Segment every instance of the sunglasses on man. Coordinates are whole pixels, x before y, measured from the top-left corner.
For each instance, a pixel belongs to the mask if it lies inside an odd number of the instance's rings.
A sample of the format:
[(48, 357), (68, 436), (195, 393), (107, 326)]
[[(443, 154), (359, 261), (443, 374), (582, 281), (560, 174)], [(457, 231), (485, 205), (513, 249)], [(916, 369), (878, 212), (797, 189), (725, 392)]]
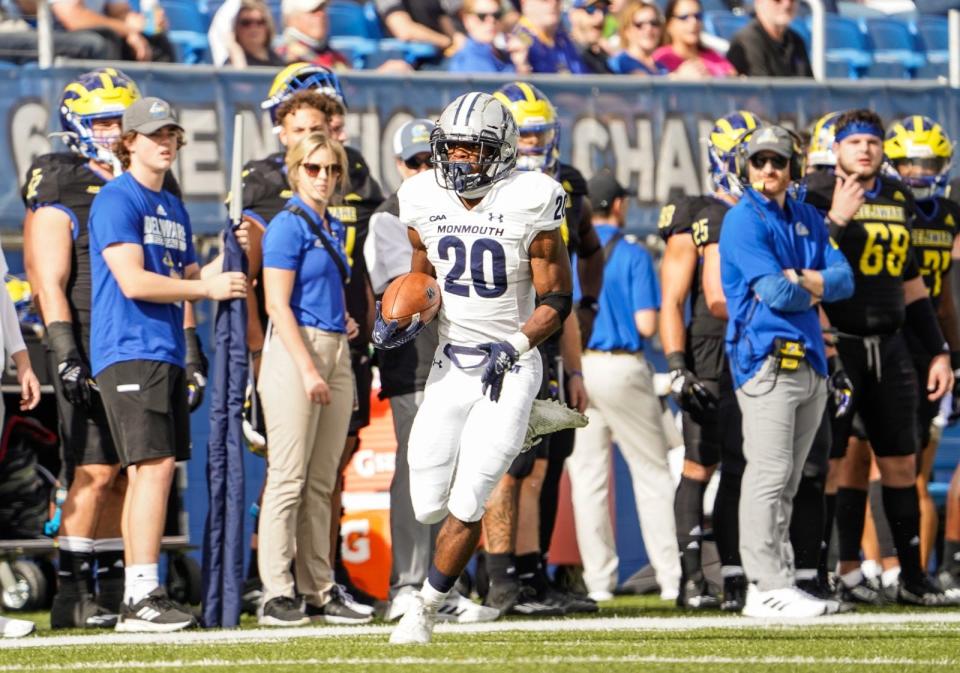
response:
[(777, 170), (782, 170), (786, 168), (789, 162), (788, 158), (778, 155), (754, 155), (749, 158), (751, 165), (758, 170), (762, 169), (769, 163)]

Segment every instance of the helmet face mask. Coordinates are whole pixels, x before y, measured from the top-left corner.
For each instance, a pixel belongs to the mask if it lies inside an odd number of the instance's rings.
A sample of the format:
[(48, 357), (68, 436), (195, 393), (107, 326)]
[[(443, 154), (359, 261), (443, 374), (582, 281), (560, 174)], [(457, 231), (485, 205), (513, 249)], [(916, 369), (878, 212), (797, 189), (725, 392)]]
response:
[(708, 153), (710, 176), (715, 190), (736, 197), (742, 196), (743, 187), (738, 177), (737, 158), (737, 149), (742, 139), (762, 124), (761, 120), (750, 112), (740, 110), (717, 119), (708, 139)]
[[(62, 136), (72, 151), (85, 157), (117, 168), (118, 163), (113, 153), (113, 144), (120, 136), (120, 120), (125, 109), (140, 97), (139, 89), (133, 81), (122, 72), (113, 68), (102, 68), (81, 75), (65, 87), (59, 106)], [(103, 122), (116, 119), (115, 128), (105, 133)]]
[(473, 92), (459, 97), (444, 109), (431, 135), (432, 160), (436, 179), (440, 187), (454, 191), (463, 198), (482, 198), (492, 187), (494, 183), (506, 177), (515, 167), (517, 160), (517, 130), (512, 115), (501, 103), (488, 94)]
[(560, 127), (555, 108), (543, 92), (533, 85), (521, 82), (514, 82), (499, 89), (493, 96), (511, 112), (520, 134), (518, 146), (517, 170), (542, 172), (552, 175), (557, 171), (559, 160)]
[(918, 115), (914, 115), (898, 120), (890, 126), (884, 141), (884, 153), (886, 161), (894, 174), (910, 188), (915, 198), (919, 201), (945, 195), (952, 161), (953, 148), (951, 140), (941, 125), (931, 118)]

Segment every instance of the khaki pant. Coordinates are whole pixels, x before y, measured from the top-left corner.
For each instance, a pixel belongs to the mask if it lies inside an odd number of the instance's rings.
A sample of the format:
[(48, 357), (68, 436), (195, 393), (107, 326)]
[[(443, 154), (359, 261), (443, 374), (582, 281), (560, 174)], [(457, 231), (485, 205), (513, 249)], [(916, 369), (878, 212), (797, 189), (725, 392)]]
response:
[(295, 591), (290, 561), (296, 561), (297, 589), (311, 603), (321, 607), (329, 598), (328, 593), (334, 582), (330, 559), (331, 497), (354, 403), (354, 381), (346, 336), (301, 326), (300, 333), (320, 375), (330, 387), (331, 403), (327, 407), (311, 403), (304, 392), (300, 372), (277, 333), (273, 332), (265, 348), (258, 386), (263, 406), (269, 445), (267, 477), (258, 527), (259, 542), (258, 567), (264, 590), (264, 602), (280, 596), (294, 597)]
[(611, 591), (617, 586), (619, 561), (609, 507), (611, 440), (616, 442), (629, 468), (644, 545), (662, 591), (669, 593), (679, 585), (680, 572), (673, 511), (674, 484), (669, 471), (667, 459), (668, 446), (662, 421), (662, 406), (653, 389), (652, 373), (642, 354), (603, 353), (592, 351), (584, 354), (582, 362), (584, 381), (590, 401), (586, 413), (590, 420), (586, 427), (577, 430), (574, 451), (565, 464), (570, 479), (577, 539), (584, 570), (584, 581), (589, 592)]

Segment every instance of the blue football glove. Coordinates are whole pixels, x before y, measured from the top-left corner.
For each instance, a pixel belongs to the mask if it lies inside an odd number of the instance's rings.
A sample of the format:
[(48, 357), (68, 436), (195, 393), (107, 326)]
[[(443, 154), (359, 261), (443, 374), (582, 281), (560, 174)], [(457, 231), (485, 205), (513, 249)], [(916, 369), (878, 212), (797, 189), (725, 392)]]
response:
[(487, 354), (488, 359), (481, 377), (482, 389), (482, 394), (486, 395), (489, 388), (490, 399), (495, 402), (499, 400), (505, 374), (514, 366), (520, 356), (515, 347), (505, 340), (500, 342), (490, 342), (478, 345), (477, 349)]
[(414, 321), (406, 328), (400, 331), (398, 321), (394, 320), (387, 322), (383, 319), (381, 311), (381, 301), (376, 301), (376, 318), (372, 335), (372, 341), (375, 347), (384, 350), (396, 348), (412, 340), (427, 324), (419, 320)]

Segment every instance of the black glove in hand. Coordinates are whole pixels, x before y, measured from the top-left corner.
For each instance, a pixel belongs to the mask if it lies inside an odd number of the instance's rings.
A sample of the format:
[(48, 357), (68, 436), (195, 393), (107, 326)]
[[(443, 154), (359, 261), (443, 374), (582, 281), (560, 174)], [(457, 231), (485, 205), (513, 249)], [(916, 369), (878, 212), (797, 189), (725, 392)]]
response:
[(828, 359), (829, 377), (827, 383), (828, 392), (830, 396), (830, 400), (835, 410), (835, 418), (842, 418), (851, 412), (854, 388), (852, 382), (844, 369), (841, 361), (837, 356), (833, 356)]
[(195, 328), (185, 328), (186, 344), (186, 375), (188, 406), (191, 413), (197, 409), (202, 403), (207, 382), (208, 366), (208, 361), (203, 351), (201, 343)]
[(487, 353), (488, 359), (481, 377), (482, 389), (482, 394), (486, 395), (489, 388), (490, 399), (495, 402), (499, 400), (505, 375), (510, 371), (520, 357), (515, 347), (506, 341), (485, 343), (477, 346), (478, 350)]
[(686, 368), (683, 352), (674, 352), (667, 356), (668, 365), (670, 369), (671, 385), (671, 392), (676, 402), (680, 408), (688, 412), (711, 411), (716, 409), (719, 403), (718, 399), (693, 372)]
[(62, 386), (64, 397), (72, 404), (85, 408), (89, 407), (91, 400), (91, 385), (92, 377), (89, 367), (80, 355), (76, 345), (72, 324), (64, 321), (50, 323), (46, 328), (48, 345), (52, 352), (57, 363), (57, 374)]

